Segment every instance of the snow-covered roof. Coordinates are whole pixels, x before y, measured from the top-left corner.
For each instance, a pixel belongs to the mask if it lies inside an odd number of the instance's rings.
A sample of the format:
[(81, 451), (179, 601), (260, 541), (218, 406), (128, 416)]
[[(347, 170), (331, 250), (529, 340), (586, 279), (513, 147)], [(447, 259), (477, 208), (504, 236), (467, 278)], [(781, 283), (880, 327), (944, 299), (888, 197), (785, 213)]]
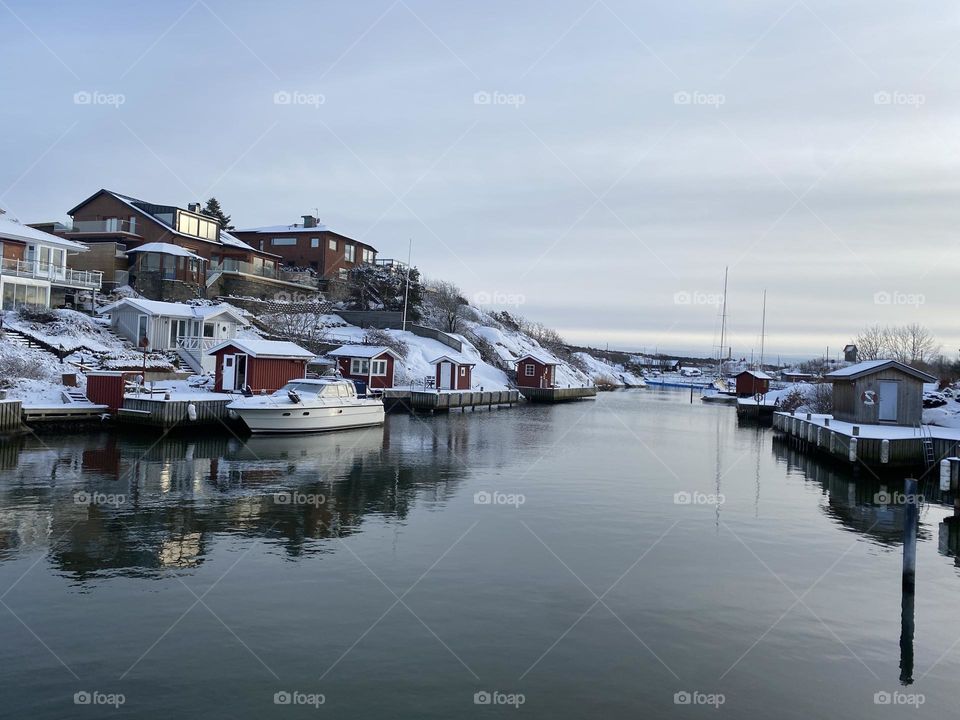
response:
[(238, 229), (237, 232), (247, 232), (267, 234), (283, 233), (302, 232), (312, 233), (321, 232), (332, 232), (329, 227), (321, 223), (313, 227), (305, 227), (301, 224), (282, 225), (278, 225)]
[(224, 303), (213, 305), (191, 305), (184, 303), (178, 303), (148, 300), (141, 298), (125, 298), (100, 309), (99, 313), (107, 313), (124, 306), (130, 306), (148, 315), (198, 319), (207, 319), (225, 313), (229, 314), (240, 323), (246, 325), (247, 321), (241, 313), (231, 305)]
[(750, 375), (757, 379), (766, 380), (770, 380), (772, 379), (769, 375), (764, 372), (756, 370), (748, 370), (750, 369), (739, 372), (737, 376), (741, 375), (746, 374)]
[(236, 247), (247, 250), (255, 250), (252, 246), (246, 243), (224, 230), (221, 230), (220, 237), (221, 242), (225, 245)]
[(146, 252), (158, 253), (182, 257), (189, 257), (200, 260), (205, 260), (201, 257), (180, 246), (169, 243), (157, 242), (151, 242), (129, 249), (127, 253)]
[(385, 346), (351, 345), (345, 345), (327, 353), (327, 355), (334, 357), (365, 358), (373, 358), (386, 353), (391, 355), (398, 360), (402, 359), (396, 352)]
[(313, 359), (315, 355), (307, 350), (292, 342), (284, 341), (276, 341), (260, 339), (235, 338), (223, 342), (210, 348), (206, 353), (209, 355), (229, 346), (239, 349), (253, 357), (267, 357), (297, 359)]
[(867, 360), (829, 373), (824, 378), (828, 380), (837, 379), (854, 379), (887, 369), (896, 369), (925, 382), (936, 382), (937, 378), (910, 366), (891, 359)]
[(29, 243), (38, 242), (80, 252), (89, 250), (88, 246), (31, 227), (23, 224), (8, 214), (4, 213), (0, 215), (0, 238), (14, 240)]
[(450, 362), (457, 365), (470, 366), (475, 366), (476, 363), (459, 354), (444, 354), (429, 362), (432, 366), (444, 361)]
[(515, 359), (514, 363), (518, 363), (526, 359), (532, 359), (544, 365), (558, 365), (559, 362), (544, 355), (536, 353), (528, 352)]

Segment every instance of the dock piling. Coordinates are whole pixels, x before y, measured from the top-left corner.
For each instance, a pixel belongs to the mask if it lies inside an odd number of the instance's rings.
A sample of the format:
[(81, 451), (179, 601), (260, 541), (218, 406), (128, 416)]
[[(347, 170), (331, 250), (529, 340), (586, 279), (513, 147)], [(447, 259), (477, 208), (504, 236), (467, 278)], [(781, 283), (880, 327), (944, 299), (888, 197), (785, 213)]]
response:
[(906, 478), (904, 482), (904, 497), (905, 501), (903, 551), (902, 585), (904, 592), (913, 594), (915, 587), (918, 512), (918, 484), (915, 478)]

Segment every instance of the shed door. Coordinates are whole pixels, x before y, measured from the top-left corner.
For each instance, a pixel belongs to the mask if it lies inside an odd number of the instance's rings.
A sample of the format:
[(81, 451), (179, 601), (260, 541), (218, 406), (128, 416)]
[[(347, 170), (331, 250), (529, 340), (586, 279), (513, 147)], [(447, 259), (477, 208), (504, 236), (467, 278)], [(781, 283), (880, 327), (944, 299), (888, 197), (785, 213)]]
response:
[(452, 378), (454, 366), (448, 362), (440, 362), (440, 389), (445, 390), (453, 389)]
[(881, 421), (896, 421), (898, 418), (898, 396), (899, 382), (887, 380), (883, 380), (878, 382), (879, 388), (879, 408), (878, 419)]
[(222, 383), (222, 389), (224, 392), (228, 392), (234, 389), (236, 376), (235, 367), (235, 355), (224, 355), (223, 358)]

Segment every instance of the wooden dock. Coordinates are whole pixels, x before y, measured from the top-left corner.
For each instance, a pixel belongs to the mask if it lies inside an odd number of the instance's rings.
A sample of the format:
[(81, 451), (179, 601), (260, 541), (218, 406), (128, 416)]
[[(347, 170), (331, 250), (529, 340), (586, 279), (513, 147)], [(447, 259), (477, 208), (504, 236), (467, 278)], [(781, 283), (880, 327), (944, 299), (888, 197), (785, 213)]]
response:
[(828, 415), (778, 413), (773, 414), (773, 428), (781, 432), (807, 452), (824, 455), (845, 464), (854, 465), (862, 464), (872, 468), (897, 467), (932, 467), (944, 458), (960, 455), (960, 430), (933, 426), (908, 427), (885, 425), (858, 425), (837, 421)]
[(109, 406), (101, 405), (82, 403), (84, 404), (68, 404), (40, 407), (31, 406), (23, 408), (22, 414), (24, 422), (29, 425), (37, 423), (65, 423), (88, 422), (101, 422), (104, 415), (110, 413)]
[(555, 403), (595, 397), (597, 393), (597, 388), (592, 386), (590, 387), (556, 388), (538, 388), (520, 387), (519, 391), (527, 401), (537, 403)]
[(444, 412), (454, 409), (465, 410), (469, 408), (490, 407), (505, 405), (512, 406), (521, 399), (517, 390), (486, 391), (417, 391), (406, 389), (386, 389), (382, 394), (386, 411), (427, 412)]
[(2, 400), (0, 403), (0, 435), (5, 435), (18, 434), (24, 431), (22, 416), (22, 403), (18, 400)]
[[(122, 407), (117, 410), (117, 421), (124, 425), (156, 427), (165, 430), (178, 426), (186, 427), (204, 425), (215, 425), (228, 420), (229, 412), (225, 407), (236, 398), (219, 394), (215, 395), (211, 393), (211, 398), (193, 397), (179, 399), (175, 397), (167, 401), (163, 396), (155, 397), (139, 397), (125, 396)], [(190, 419), (193, 412), (195, 419)]]

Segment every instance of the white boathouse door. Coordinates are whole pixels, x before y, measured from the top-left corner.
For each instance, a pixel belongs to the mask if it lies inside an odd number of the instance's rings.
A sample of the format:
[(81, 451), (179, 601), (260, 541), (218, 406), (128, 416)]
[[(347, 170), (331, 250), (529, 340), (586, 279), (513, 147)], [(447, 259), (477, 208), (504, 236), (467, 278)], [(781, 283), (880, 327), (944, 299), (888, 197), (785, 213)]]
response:
[(898, 418), (898, 392), (899, 384), (897, 381), (883, 380), (878, 382), (879, 388), (879, 408), (878, 419), (881, 421), (896, 421)]
[(449, 362), (444, 361), (440, 363), (440, 390), (448, 390), (452, 389), (453, 364)]
[(227, 392), (234, 389), (236, 376), (235, 367), (235, 355), (224, 355), (223, 359), (222, 382), (222, 391)]

